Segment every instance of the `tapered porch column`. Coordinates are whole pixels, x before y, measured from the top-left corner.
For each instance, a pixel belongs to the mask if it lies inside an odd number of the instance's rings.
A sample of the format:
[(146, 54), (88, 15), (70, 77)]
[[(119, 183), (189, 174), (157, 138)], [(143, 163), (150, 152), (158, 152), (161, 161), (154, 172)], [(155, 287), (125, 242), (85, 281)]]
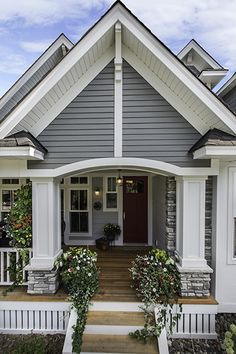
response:
[(32, 218), (33, 228), (32, 232), (33, 238), (33, 256), (28, 267), (29, 274), (28, 281), (28, 293), (35, 294), (39, 294), (54, 293), (57, 289), (58, 286), (57, 275), (54, 265), (55, 260), (61, 253), (61, 243), (60, 194), (59, 181), (52, 178), (32, 178)]
[(207, 177), (201, 176), (189, 176), (185, 177), (176, 177), (176, 252), (179, 257), (179, 266), (178, 266), (181, 277), (182, 289), (182, 296), (198, 296), (209, 295), (210, 285), (210, 273), (212, 273), (212, 269), (207, 264), (205, 257), (205, 187)]

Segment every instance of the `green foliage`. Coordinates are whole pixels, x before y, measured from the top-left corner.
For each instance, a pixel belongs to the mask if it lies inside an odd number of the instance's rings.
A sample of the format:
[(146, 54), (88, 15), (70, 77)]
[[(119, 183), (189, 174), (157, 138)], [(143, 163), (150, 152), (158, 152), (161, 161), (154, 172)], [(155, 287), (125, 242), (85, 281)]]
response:
[(19, 257), (17, 261), (11, 253), (10, 260), (10, 266), (7, 268), (10, 272), (10, 277), (13, 281), (13, 284), (4, 292), (6, 293), (13, 290), (16, 286), (21, 284), (26, 281), (23, 271), (25, 266), (29, 263), (29, 253), (28, 248), (31, 247), (32, 241), (32, 187), (30, 182), (25, 185), (21, 186), (21, 188), (16, 191), (15, 201), (12, 207), (5, 220), (8, 223), (5, 227), (7, 235), (10, 239), (10, 245), (19, 250), (18, 251)]
[(118, 235), (120, 235), (121, 231), (121, 230), (120, 226), (116, 224), (109, 223), (105, 225), (103, 229), (104, 235), (107, 237), (114, 237)]
[(65, 253), (57, 260), (55, 264), (60, 270), (60, 275), (63, 286), (68, 293), (73, 304), (73, 308), (76, 310), (77, 316), (77, 321), (75, 326), (73, 327), (74, 331), (72, 336), (73, 340), (73, 352), (80, 353), (82, 342), (82, 337), (86, 323), (88, 310), (91, 298), (98, 289), (98, 272), (96, 264), (97, 258), (97, 254), (88, 249), (78, 248), (69, 248), (68, 252)]
[(18, 348), (13, 351), (13, 354), (30, 354), (34, 353), (41, 354), (45, 354), (46, 352), (46, 348), (47, 342), (45, 337), (37, 335), (38, 336), (25, 336), (23, 341), (20, 341), (17, 347)]
[(32, 187), (30, 182), (25, 185), (21, 186), (21, 188), (16, 191), (15, 202), (12, 207), (6, 218), (7, 226), (6, 228), (7, 236), (11, 238), (10, 245), (18, 249), (30, 247), (32, 242)]
[(235, 324), (231, 324), (229, 329), (230, 330), (225, 332), (225, 336), (224, 341), (222, 347), (226, 352), (228, 354), (235, 354), (236, 352), (236, 326)]
[[(145, 315), (145, 324), (144, 329), (131, 333), (130, 335), (146, 342), (148, 338), (160, 335), (164, 327), (168, 326), (170, 333), (172, 331), (180, 314), (171, 317), (173, 321), (169, 322), (169, 313), (173, 310), (173, 306), (177, 299), (180, 293), (181, 285), (179, 274), (174, 259), (168, 256), (166, 251), (158, 249), (152, 249), (146, 256), (137, 256), (130, 271), (131, 277), (133, 282), (132, 287), (136, 288), (137, 295), (144, 304), (143, 308)], [(155, 320), (153, 311), (156, 306), (156, 318)]]

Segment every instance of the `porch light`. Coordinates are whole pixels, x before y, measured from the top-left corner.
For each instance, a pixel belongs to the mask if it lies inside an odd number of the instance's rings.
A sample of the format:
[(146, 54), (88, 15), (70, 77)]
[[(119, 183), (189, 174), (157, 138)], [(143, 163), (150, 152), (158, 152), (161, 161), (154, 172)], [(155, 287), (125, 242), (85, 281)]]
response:
[(94, 192), (95, 194), (95, 196), (99, 196), (100, 194), (100, 188), (98, 187), (96, 187)]
[(120, 175), (120, 171), (119, 169), (119, 174), (117, 180), (116, 181), (118, 185), (121, 185), (123, 181), (121, 176)]

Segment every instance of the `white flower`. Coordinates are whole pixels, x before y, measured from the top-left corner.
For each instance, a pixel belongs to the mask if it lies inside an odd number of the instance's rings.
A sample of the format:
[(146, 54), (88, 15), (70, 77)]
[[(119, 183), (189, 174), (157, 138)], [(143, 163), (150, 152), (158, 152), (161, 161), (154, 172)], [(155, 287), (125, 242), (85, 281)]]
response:
[(153, 292), (156, 292), (157, 291), (156, 288), (153, 288)]
[(78, 270), (81, 268), (78, 266), (75, 268)]
[(88, 275), (90, 278), (92, 274), (90, 273), (88, 273)]
[(167, 269), (165, 268), (162, 269), (164, 270), (162, 271), (167, 272)]

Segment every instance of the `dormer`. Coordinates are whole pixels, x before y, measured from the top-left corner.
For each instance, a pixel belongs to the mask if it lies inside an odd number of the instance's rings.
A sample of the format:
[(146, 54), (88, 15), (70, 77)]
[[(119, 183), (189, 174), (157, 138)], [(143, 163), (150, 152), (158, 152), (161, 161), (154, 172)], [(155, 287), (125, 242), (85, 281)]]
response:
[(228, 70), (224, 68), (208, 53), (193, 39), (179, 52), (177, 56), (193, 73), (196, 76), (207, 86), (212, 89), (224, 78), (228, 71)]

